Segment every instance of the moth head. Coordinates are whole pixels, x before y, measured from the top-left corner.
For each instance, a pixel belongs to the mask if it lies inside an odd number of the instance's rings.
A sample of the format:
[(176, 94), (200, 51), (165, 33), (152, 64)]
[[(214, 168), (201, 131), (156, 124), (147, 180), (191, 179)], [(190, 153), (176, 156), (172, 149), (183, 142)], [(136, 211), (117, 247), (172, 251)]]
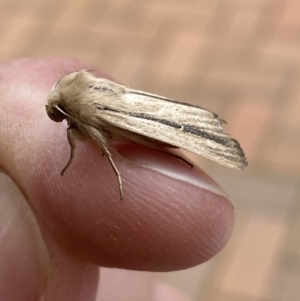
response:
[(65, 119), (67, 118), (67, 114), (66, 114), (63, 106), (61, 103), (61, 96), (59, 92), (55, 90), (53, 90), (48, 97), (48, 103), (46, 106), (46, 110), (48, 117), (52, 120), (56, 122), (61, 122)]

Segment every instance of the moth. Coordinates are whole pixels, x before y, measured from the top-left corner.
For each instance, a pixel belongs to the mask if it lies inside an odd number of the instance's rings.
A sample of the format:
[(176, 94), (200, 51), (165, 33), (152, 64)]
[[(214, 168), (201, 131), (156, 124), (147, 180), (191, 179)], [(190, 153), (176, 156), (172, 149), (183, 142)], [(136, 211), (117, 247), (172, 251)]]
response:
[(223, 121), (214, 113), (193, 105), (175, 101), (161, 96), (129, 88), (104, 78), (98, 78), (85, 70), (70, 73), (62, 77), (54, 86), (48, 97), (48, 103), (45, 108), (49, 118), (56, 122), (62, 122), (65, 118), (68, 124), (67, 136), (71, 149), (70, 157), (68, 162), (61, 172), (61, 176), (70, 165), (74, 157), (75, 140), (89, 138), (93, 139), (108, 159), (118, 179), (120, 194), (120, 198), (123, 199), (123, 188), (121, 176), (112, 158), (113, 148), (110, 143), (112, 139), (129, 141), (150, 147), (179, 158), (167, 148), (181, 148), (205, 157), (225, 166), (237, 169), (242, 169), (248, 165), (243, 151), (238, 142), (223, 131), (222, 126)]

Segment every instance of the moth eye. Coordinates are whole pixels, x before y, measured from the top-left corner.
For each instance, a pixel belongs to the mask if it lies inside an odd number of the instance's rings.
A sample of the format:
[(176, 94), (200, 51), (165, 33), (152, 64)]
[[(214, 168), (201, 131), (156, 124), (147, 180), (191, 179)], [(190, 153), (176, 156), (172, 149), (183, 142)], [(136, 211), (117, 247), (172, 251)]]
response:
[[(47, 113), (50, 119), (51, 119), (56, 122), (62, 122), (66, 117), (66, 115), (62, 113), (65, 112), (64, 108), (60, 105), (58, 105), (58, 108), (54, 107), (56, 106), (49, 107), (51, 106), (46, 106)], [(60, 110), (58, 110), (59, 107)]]

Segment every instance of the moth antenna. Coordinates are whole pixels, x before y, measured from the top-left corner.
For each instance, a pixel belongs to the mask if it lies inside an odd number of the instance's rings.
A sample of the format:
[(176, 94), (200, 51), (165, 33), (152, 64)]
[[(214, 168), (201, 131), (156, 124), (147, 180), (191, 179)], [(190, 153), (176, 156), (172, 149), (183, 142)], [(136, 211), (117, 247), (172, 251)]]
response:
[(74, 118), (69, 115), (61, 109), (60, 109), (58, 105), (55, 105), (55, 108), (59, 111), (64, 115), (74, 120)]
[(59, 80), (53, 85), (55, 86), (53, 86), (51, 91), (53, 91), (62, 79), (65, 75), (61, 76)]
[[(73, 71), (60, 77), (60, 79), (56, 82), (52, 88), (51, 92), (52, 91), (53, 91), (62, 79), (64, 77), (67, 75), (68, 75), (75, 72), (80, 72), (78, 71)], [(94, 69), (85, 70), (87, 69), (85, 69), (82, 71), (91, 72), (95, 72), (98, 70)]]
[[(74, 71), (70, 72), (60, 77), (60, 78), (54, 85), (52, 89), (52, 91), (53, 91), (62, 79), (64, 77), (70, 74), (77, 72), (80, 72), (78, 71)], [(98, 70), (82, 70), (85, 71), (89, 72), (96, 71)]]
[(69, 118), (73, 120), (77, 123), (83, 126), (80, 122), (68, 114), (60, 108), (59, 107), (58, 105), (55, 105), (55, 108), (59, 111), (64, 115)]

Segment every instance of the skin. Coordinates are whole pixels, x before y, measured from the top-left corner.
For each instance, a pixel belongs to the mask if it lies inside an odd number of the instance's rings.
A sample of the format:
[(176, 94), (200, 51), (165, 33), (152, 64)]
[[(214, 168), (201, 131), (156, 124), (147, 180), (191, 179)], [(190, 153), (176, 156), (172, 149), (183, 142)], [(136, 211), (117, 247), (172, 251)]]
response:
[[(225, 192), (198, 167), (192, 169), (177, 159), (146, 147), (122, 142), (114, 145), (122, 157), (115, 155), (114, 159), (122, 176), (124, 188), (124, 201), (120, 201), (117, 179), (107, 160), (101, 153), (95, 142), (88, 140), (76, 143), (75, 158), (63, 177), (59, 174), (68, 160), (70, 149), (66, 135), (66, 123), (55, 123), (48, 118), (45, 109), (48, 94), (55, 83), (62, 75), (75, 70), (96, 68), (81, 62), (63, 58), (40, 58), (13, 61), (0, 65), (0, 168), (4, 174), (0, 176), (0, 300), (124, 300), (124, 296), (136, 300), (168, 300), (187, 300), (180, 293), (173, 289), (153, 281), (148, 273), (129, 271), (172, 271), (189, 268), (207, 261), (222, 249), (231, 235), (234, 223), (233, 206)], [(98, 71), (97, 76), (108, 77)]]

